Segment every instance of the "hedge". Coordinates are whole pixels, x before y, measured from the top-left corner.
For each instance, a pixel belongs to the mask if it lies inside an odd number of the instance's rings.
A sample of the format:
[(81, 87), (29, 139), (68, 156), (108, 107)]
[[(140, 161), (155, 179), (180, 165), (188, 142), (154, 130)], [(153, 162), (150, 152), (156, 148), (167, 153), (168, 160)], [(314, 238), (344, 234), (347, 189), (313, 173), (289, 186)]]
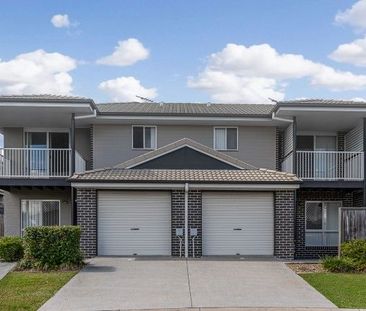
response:
[(22, 268), (46, 270), (55, 269), (72, 269), (82, 265), (82, 257), (80, 249), (80, 228), (76, 226), (41, 226), (39, 227), (29, 227), (25, 229), (24, 242), (24, 258), (19, 266)]
[(4, 237), (0, 238), (0, 259), (5, 260), (3, 261), (11, 262), (20, 260), (23, 256), (24, 252), (22, 240), (20, 237), (14, 237), (10, 236), (8, 237)]
[(341, 254), (340, 258), (336, 257), (327, 257), (322, 260), (323, 267), (327, 270), (331, 272), (337, 272), (341, 273), (350, 272), (366, 272), (366, 240), (352, 240), (341, 244)]

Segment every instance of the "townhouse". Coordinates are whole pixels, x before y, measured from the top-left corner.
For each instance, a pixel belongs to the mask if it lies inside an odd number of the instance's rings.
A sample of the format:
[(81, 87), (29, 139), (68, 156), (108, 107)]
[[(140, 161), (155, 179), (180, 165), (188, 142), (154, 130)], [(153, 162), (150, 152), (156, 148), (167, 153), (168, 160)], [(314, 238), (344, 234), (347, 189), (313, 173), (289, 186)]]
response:
[(336, 254), (338, 241), (338, 213), (340, 207), (359, 207), (365, 205), (365, 166), (364, 162), (366, 103), (349, 101), (325, 100), (300, 100), (279, 102), (272, 105), (230, 104), (156, 103), (121, 103), (95, 104), (92, 99), (46, 95), (33, 96), (0, 96), (0, 128), (4, 138), (4, 146), (0, 152), (0, 188), (3, 192), (5, 235), (22, 235), (26, 226), (78, 224), (82, 228), (81, 246), (85, 257), (151, 255), (196, 257), (217, 255), (274, 256), (281, 259), (314, 258), (328, 254)]

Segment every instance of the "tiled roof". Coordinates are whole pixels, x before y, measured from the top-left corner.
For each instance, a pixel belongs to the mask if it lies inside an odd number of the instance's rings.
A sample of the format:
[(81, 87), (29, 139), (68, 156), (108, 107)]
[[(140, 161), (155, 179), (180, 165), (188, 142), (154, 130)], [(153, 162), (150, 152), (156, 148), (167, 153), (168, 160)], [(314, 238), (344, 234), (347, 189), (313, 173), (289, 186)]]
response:
[(133, 102), (131, 103), (111, 103), (97, 104), (98, 109), (101, 113), (110, 114), (108, 113), (119, 114), (142, 115), (146, 114), (153, 115), (168, 115), (172, 116), (175, 115), (198, 116), (234, 116), (268, 117), (274, 109), (275, 105), (267, 104), (214, 104), (192, 103), (143, 103)]
[(247, 163), (217, 151), (213, 149), (188, 138), (184, 138), (175, 142), (164, 146), (160, 148), (141, 155), (122, 163), (115, 166), (115, 168), (129, 168), (156, 158), (168, 153), (179, 149), (183, 147), (189, 147), (193, 149), (206, 154), (221, 161), (228, 163), (230, 165), (237, 167), (241, 169), (256, 169), (256, 167)]
[(35, 95), (0, 95), (0, 102), (21, 102), (19, 101), (26, 102), (74, 102), (72, 103), (79, 102), (93, 102), (93, 100), (85, 97), (71, 96), (53, 95), (51, 94), (39, 94)]
[(188, 182), (223, 183), (299, 183), (300, 181), (295, 175), (287, 173), (263, 169), (247, 170), (193, 170), (139, 169), (125, 169), (111, 168), (92, 171), (74, 175), (71, 179), (72, 182), (152, 182)]
[(300, 99), (298, 100), (294, 100), (282, 101), (278, 102), (278, 105), (297, 105), (324, 106), (322, 105), (331, 106), (340, 106), (347, 105), (364, 106), (366, 105), (366, 101), (345, 100), (341, 100), (323, 99)]

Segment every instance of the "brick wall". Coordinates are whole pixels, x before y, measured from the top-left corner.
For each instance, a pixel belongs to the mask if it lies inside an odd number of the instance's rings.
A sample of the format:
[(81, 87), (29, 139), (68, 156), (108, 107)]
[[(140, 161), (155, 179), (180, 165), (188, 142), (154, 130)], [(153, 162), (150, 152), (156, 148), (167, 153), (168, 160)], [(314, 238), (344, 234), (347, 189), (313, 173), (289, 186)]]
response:
[(335, 190), (327, 189), (320, 190), (306, 189), (301, 189), (297, 191), (296, 227), (295, 242), (296, 246), (295, 257), (298, 259), (310, 259), (319, 258), (323, 256), (330, 255), (336, 255), (338, 247), (313, 247), (305, 246), (305, 201), (342, 201), (343, 207), (348, 207), (353, 205), (353, 190), (344, 190), (340, 189)]
[[(185, 191), (181, 190), (174, 190), (171, 194), (171, 214), (172, 222), (171, 226), (172, 240), (172, 256), (180, 256), (180, 241), (176, 234), (176, 228), (183, 228), (183, 233), (185, 225), (184, 223), (185, 203)], [(201, 191), (191, 190), (188, 194), (188, 204), (189, 208), (188, 219), (188, 228), (198, 228), (198, 235), (195, 239), (195, 257), (202, 257), (202, 195)], [(189, 257), (193, 257), (193, 245), (191, 237), (189, 235)], [(184, 235), (183, 235), (182, 240), (182, 257), (184, 257), (185, 246)]]
[(97, 255), (97, 191), (94, 189), (77, 189), (76, 193), (77, 197), (76, 199), (77, 205), (77, 223), (81, 228), (81, 235), (80, 246), (84, 257), (88, 258), (93, 257)]
[(355, 191), (353, 194), (353, 207), (362, 207), (364, 206), (363, 199), (363, 191), (361, 190), (359, 191)]
[(295, 191), (276, 191), (274, 194), (274, 254), (277, 258), (290, 260), (294, 258), (295, 251), (294, 238), (294, 221), (295, 199)]
[(279, 129), (281, 128), (276, 128), (276, 170), (281, 171), (281, 163), (283, 159), (284, 155), (283, 148), (284, 141), (283, 143), (283, 134), (284, 136), (283, 130)]

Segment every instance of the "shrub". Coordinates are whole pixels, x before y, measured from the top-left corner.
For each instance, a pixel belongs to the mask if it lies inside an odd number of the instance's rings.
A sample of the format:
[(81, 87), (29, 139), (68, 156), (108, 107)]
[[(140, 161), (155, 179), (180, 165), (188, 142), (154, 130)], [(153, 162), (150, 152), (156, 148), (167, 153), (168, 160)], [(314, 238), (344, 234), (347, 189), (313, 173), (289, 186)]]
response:
[(343, 243), (341, 246), (341, 257), (327, 257), (322, 260), (323, 267), (327, 270), (331, 272), (366, 272), (366, 240), (354, 240)]
[(330, 272), (343, 273), (352, 272), (356, 271), (356, 268), (352, 260), (350, 260), (347, 258), (330, 257), (326, 257), (322, 260), (322, 264), (325, 269)]
[(346, 242), (341, 245), (341, 256), (344, 257), (350, 258), (355, 261), (362, 262), (366, 262), (366, 240), (353, 240)]
[(20, 268), (30, 268), (42, 270), (61, 269), (72, 269), (82, 265), (82, 257), (79, 246), (80, 240), (80, 228), (76, 226), (63, 226), (59, 227), (53, 226), (43, 226), (39, 227), (29, 227), (25, 229), (24, 244), (24, 258), (20, 264)]
[(24, 252), (22, 239), (19, 237), (4, 237), (0, 238), (0, 258), (5, 261), (11, 262), (20, 260), (23, 256)]

